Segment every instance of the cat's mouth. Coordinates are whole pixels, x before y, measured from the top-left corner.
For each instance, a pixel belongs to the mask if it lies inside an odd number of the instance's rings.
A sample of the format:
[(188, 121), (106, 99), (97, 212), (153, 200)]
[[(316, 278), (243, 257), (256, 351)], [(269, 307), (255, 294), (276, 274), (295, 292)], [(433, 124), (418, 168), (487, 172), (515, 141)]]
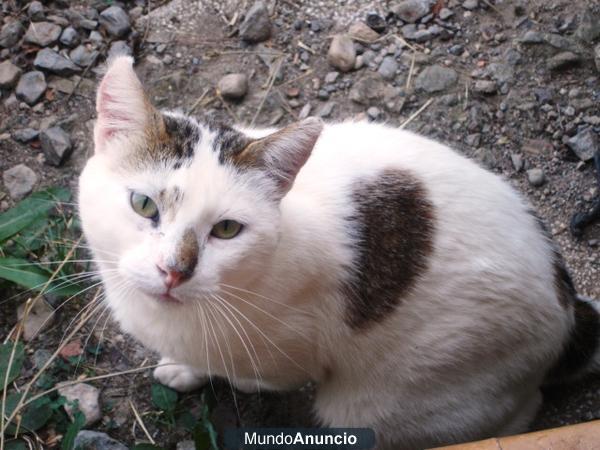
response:
[(172, 295), (169, 291), (162, 293), (154, 296), (159, 302), (173, 304), (182, 304), (183, 302), (176, 297)]

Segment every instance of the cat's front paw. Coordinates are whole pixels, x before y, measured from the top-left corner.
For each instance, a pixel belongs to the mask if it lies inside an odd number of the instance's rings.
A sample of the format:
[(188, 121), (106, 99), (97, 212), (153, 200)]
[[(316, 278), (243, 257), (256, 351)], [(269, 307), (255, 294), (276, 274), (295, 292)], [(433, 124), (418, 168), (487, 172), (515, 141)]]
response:
[(189, 366), (183, 364), (179, 364), (168, 358), (162, 358), (159, 363), (160, 365), (153, 372), (154, 378), (162, 384), (181, 392), (187, 392), (192, 391), (202, 386), (208, 381), (208, 377), (202, 374), (197, 370)]

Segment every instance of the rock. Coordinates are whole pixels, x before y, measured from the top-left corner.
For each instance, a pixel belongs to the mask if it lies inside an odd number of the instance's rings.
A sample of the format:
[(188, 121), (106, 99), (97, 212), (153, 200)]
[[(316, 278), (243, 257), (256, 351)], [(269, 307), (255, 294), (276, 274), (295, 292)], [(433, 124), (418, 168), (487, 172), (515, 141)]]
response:
[(547, 65), (550, 70), (558, 70), (570, 67), (579, 64), (581, 61), (581, 57), (574, 53), (570, 52), (562, 52), (552, 57), (547, 61)]
[(381, 110), (378, 108), (374, 106), (367, 108), (367, 116), (372, 120), (377, 120), (381, 115)]
[(0, 64), (0, 89), (9, 89), (15, 86), (21, 74), (21, 69), (14, 65), (10, 60), (6, 60)]
[(328, 53), (328, 60), (331, 65), (342, 72), (347, 72), (353, 69), (356, 57), (356, 51), (351, 37), (347, 35), (335, 35), (332, 40)]
[(18, 320), (23, 322), (23, 337), (25, 341), (29, 341), (48, 328), (54, 321), (54, 311), (43, 298), (39, 298), (34, 304), (26, 318), (24, 318), (26, 302), (20, 305), (17, 311)]
[(366, 21), (366, 25), (379, 34), (383, 33), (386, 29), (387, 26), (384, 18), (382, 18), (378, 13), (371, 13), (367, 14)]
[(391, 56), (386, 56), (383, 60), (378, 70), (378, 72), (384, 79), (388, 80), (392, 80), (395, 78), (398, 68), (398, 64), (395, 58)]
[(487, 67), (485, 71), (485, 75), (491, 78), (500, 84), (508, 83), (512, 81), (514, 77), (514, 69), (511, 65), (503, 63), (490, 63)]
[(367, 106), (374, 106), (378, 105), (394, 96), (395, 92), (394, 88), (388, 85), (380, 75), (376, 74), (368, 74), (354, 83), (348, 97), (356, 103)]
[(458, 79), (457, 73), (452, 69), (437, 65), (433, 65), (426, 68), (418, 75), (415, 81), (415, 87), (420, 90), (430, 93), (439, 92), (444, 90), (450, 87), (456, 83)]
[(324, 79), (324, 82), (327, 84), (332, 84), (336, 82), (339, 76), (339, 72), (335, 71), (333, 71), (327, 73)]
[(435, 0), (404, 0), (391, 7), (391, 11), (398, 17), (405, 22), (413, 23), (429, 13), (433, 5), (436, 3)]
[(16, 45), (20, 39), (24, 32), (24, 28), (22, 24), (17, 20), (6, 22), (6, 24), (0, 29), (0, 47), (10, 48)]
[(326, 118), (330, 116), (336, 104), (333, 102), (326, 102), (320, 109), (317, 113), (317, 117), (318, 116), (322, 118)]
[(453, 11), (445, 7), (441, 9), (439, 13), (439, 18), (444, 21), (448, 19), (454, 15), (454, 13)]
[(74, 444), (74, 448), (78, 450), (128, 450), (128, 447), (121, 443), (113, 439), (105, 433), (87, 430), (82, 430), (76, 436)]
[(33, 366), (37, 369), (41, 369), (46, 363), (46, 362), (52, 358), (52, 354), (53, 353), (48, 350), (44, 349), (36, 349), (32, 356)]
[(97, 44), (98, 45), (102, 44), (103, 40), (103, 39), (102, 35), (99, 32), (95, 31), (91, 31), (89, 35), (89, 41)]
[(301, 120), (306, 118), (309, 117), (312, 108), (310, 104), (311, 103), (306, 103), (298, 115), (298, 119)]
[(474, 91), (478, 93), (489, 95), (495, 94), (497, 91), (497, 86), (495, 81), (483, 80), (477, 80), (474, 86)]
[(26, 143), (38, 137), (39, 133), (38, 131), (31, 128), (23, 128), (25, 129), (16, 130), (12, 132), (12, 138), (17, 141), (22, 143)]
[(20, 78), (15, 91), (17, 97), (29, 105), (34, 105), (41, 97), (44, 93), (47, 87), (44, 74), (38, 71), (32, 71), (24, 74)]
[(583, 161), (588, 161), (592, 159), (596, 152), (600, 151), (600, 139), (596, 133), (594, 132), (592, 128), (587, 128), (567, 140), (567, 144), (576, 155)]
[(600, 44), (598, 44), (594, 49), (594, 59), (597, 70), (600, 72)]
[(271, 32), (271, 23), (268, 11), (265, 5), (262, 1), (256, 1), (247, 12), (244, 19), (239, 28), (240, 37), (245, 41), (251, 43), (261, 42), (269, 39)]
[(348, 33), (352, 38), (361, 42), (371, 43), (379, 38), (379, 34), (372, 29), (363, 22), (354, 22), (349, 28)]
[(599, 38), (600, 38), (600, 14), (593, 11), (589, 8), (583, 12), (580, 17), (580, 24), (575, 32), (575, 36), (584, 41), (590, 43)]
[(481, 142), (481, 134), (479, 133), (472, 133), (467, 136), (466, 141), (467, 145), (471, 147), (479, 147), (479, 146)]
[(64, 29), (60, 37), (60, 42), (64, 45), (68, 47), (75, 47), (80, 41), (80, 37), (78, 33), (74, 27), (69, 26)]
[(511, 161), (515, 170), (515, 171), (520, 172), (524, 167), (524, 162), (523, 158), (520, 154), (512, 153), (511, 154)]
[(528, 30), (523, 36), (520, 40), (521, 43), (528, 44), (540, 44), (544, 42), (544, 38), (542, 34), (542, 33), (532, 30)]
[(224, 98), (230, 100), (239, 100), (246, 95), (248, 88), (248, 80), (246, 74), (235, 73), (226, 75), (219, 80), (217, 87), (217, 92)]
[(531, 169), (527, 170), (527, 177), (530, 184), (535, 187), (538, 187), (544, 184), (545, 180), (545, 175), (542, 169), (536, 168)]
[(31, 21), (37, 22), (45, 20), (44, 7), (41, 2), (37, 0), (30, 3), (27, 9), (27, 14)]
[(18, 201), (30, 193), (38, 180), (38, 177), (34, 171), (24, 164), (19, 164), (3, 172), (3, 180), (4, 184), (8, 190), (10, 195), (13, 200)]
[(53, 166), (61, 166), (69, 156), (72, 150), (72, 146), (71, 141), (68, 135), (62, 128), (55, 126), (42, 131), (40, 134), (40, 138), (42, 149), (46, 158), (46, 162)]
[(42, 47), (46, 47), (57, 42), (61, 34), (61, 27), (53, 23), (47, 22), (39, 22), (35, 23), (31, 23), (24, 37), (25, 42), (37, 45)]
[(67, 76), (81, 71), (81, 69), (71, 61), (50, 48), (44, 48), (38, 52), (33, 63), (35, 68), (63, 76)]
[(70, 59), (76, 64), (82, 67), (86, 67), (92, 64), (96, 59), (99, 53), (98, 51), (92, 49), (84, 45), (80, 45), (72, 50), (69, 54)]
[[(100, 393), (99, 389), (91, 385), (83, 383), (72, 385), (64, 385), (65, 383), (58, 384), (58, 393), (66, 398), (67, 402), (63, 407), (72, 420), (77, 409), (83, 413), (85, 417), (85, 426), (89, 426), (100, 420), (102, 416), (99, 401), (99, 397)], [(77, 407), (72, 403), (77, 402)]]
[(126, 41), (119, 40), (121, 41), (114, 41), (111, 45), (108, 54), (108, 58), (112, 58), (116, 56), (123, 55), (132, 56), (133, 52), (131, 48)]
[(473, 10), (477, 8), (478, 6), (478, 0), (467, 0), (462, 3), (462, 7), (467, 10)]
[(188, 440), (184, 441), (182, 441), (177, 443), (176, 448), (176, 450), (194, 450), (196, 449), (194, 441)]
[(559, 50), (570, 52), (578, 54), (585, 54), (587, 51), (585, 47), (571, 37), (563, 36), (553, 33), (543, 33), (542, 35), (544, 42)]
[(100, 25), (112, 36), (119, 38), (125, 37), (131, 29), (131, 26), (129, 18), (126, 12), (120, 6), (110, 6), (110, 7), (101, 12), (99, 19)]

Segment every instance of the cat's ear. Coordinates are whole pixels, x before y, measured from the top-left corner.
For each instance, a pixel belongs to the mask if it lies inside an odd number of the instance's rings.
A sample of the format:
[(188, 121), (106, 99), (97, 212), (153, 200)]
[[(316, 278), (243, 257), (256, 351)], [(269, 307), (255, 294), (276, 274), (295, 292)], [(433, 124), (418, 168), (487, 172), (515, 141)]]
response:
[(299, 122), (294, 123), (274, 133), (253, 142), (246, 148), (241, 156), (253, 165), (258, 166), (268, 171), (271, 176), (276, 180), (279, 191), (283, 196), (291, 187), (296, 176), (309, 157), (318, 139), (323, 128), (323, 123), (320, 119), (312, 117)]
[(146, 96), (141, 83), (133, 69), (133, 58), (126, 56), (118, 56), (109, 61), (108, 69), (102, 80), (97, 93), (96, 103), (97, 119), (94, 131), (95, 148), (96, 152), (104, 151), (117, 141), (133, 139), (140, 139), (157, 115)]

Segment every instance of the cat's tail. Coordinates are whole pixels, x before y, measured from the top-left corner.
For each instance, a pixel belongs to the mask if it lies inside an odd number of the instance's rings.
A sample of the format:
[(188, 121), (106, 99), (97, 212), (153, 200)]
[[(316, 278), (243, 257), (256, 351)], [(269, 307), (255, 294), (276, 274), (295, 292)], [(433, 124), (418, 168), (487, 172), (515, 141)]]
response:
[(573, 325), (560, 357), (554, 366), (547, 374), (546, 383), (551, 385), (574, 381), (590, 373), (600, 373), (600, 301), (576, 294), (572, 302)]

